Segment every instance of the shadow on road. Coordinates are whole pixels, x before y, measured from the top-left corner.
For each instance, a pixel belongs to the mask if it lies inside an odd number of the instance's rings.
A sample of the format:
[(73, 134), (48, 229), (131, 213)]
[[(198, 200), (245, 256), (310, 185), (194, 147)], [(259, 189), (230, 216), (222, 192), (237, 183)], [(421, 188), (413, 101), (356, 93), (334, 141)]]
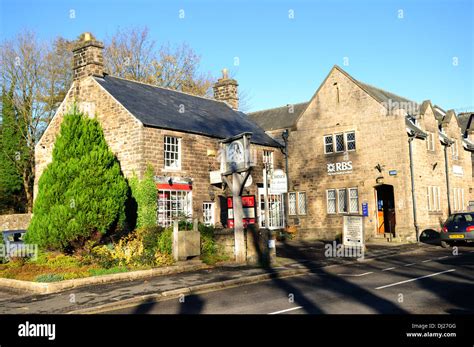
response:
[[(306, 261), (307, 256), (296, 247), (285, 241), (283, 243), (287, 255), (290, 255), (293, 260), (308, 269), (310, 274), (318, 276), (324, 275), (324, 280), (331, 282), (331, 290), (362, 304), (379, 313), (389, 313), (396, 314), (409, 313), (394, 303), (378, 296), (365, 289), (328, 272), (321, 267), (317, 268), (310, 262)], [(284, 279), (278, 278), (273, 278), (272, 282), (288, 295), (293, 294), (295, 303), (303, 307), (304, 312), (315, 314), (324, 312), (321, 308), (316, 305), (313, 301), (306, 297), (304, 293), (293, 285)], [(272, 268), (268, 264), (267, 257), (256, 242), (254, 240), (258, 255), (261, 264), (267, 264), (263, 267), (269, 272), (273, 272)], [(305, 281), (312, 281), (310, 277)]]

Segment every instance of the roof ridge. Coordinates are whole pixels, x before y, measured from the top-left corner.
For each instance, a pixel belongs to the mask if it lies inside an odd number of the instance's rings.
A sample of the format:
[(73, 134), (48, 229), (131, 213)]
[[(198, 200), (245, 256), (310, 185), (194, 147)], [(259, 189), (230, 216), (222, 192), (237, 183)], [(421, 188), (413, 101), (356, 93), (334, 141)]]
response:
[(332, 72), (332, 69), (337, 69), (351, 79), (362, 89), (372, 97), (380, 103), (380, 101), (367, 90), (363, 87), (367, 87), (377, 89), (380, 91), (391, 94), (395, 96), (417, 104), (419, 103), (405, 97), (392, 92), (373, 85), (367, 83), (359, 80), (355, 78), (350, 74), (346, 71), (336, 64), (331, 70)]
[[(166, 87), (154, 85), (153, 84), (140, 81), (133, 80), (117, 76), (109, 75), (107, 75), (103, 77), (110, 77), (123, 80), (129, 82), (146, 85), (149, 86), (170, 91), (187, 95), (211, 101), (222, 103), (230, 107), (227, 103), (221, 100), (217, 100), (213, 98), (209, 97), (201, 96), (178, 90)], [(96, 78), (100, 78), (102, 77), (94, 76)]]
[(310, 101), (305, 101), (307, 102), (291, 103), (284, 105), (270, 108), (266, 109), (262, 109), (257, 111), (246, 113), (249, 115), (262, 112), (279, 109), (281, 108), (288, 107), (288, 105), (292, 105), (294, 106), (299, 105), (306, 104)]

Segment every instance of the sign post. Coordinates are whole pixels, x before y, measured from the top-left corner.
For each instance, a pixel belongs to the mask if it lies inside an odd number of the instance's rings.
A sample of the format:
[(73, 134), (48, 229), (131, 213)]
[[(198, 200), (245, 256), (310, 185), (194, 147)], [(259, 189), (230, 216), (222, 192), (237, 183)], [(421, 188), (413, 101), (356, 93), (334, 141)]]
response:
[(232, 199), (234, 223), (235, 248), (234, 250), (236, 262), (241, 263), (246, 262), (246, 247), (243, 220), (244, 216), (241, 196), (246, 182), (250, 175), (251, 170), (250, 145), (250, 141), (251, 133), (242, 133), (242, 134), (226, 139), (221, 142), (222, 149), (221, 154), (221, 166), (222, 178), (226, 185), (230, 187), (232, 192)]
[(357, 215), (345, 215), (343, 218), (343, 247), (351, 250), (354, 255), (354, 251), (361, 255), (362, 258), (365, 250), (364, 227), (364, 223), (363, 216)]

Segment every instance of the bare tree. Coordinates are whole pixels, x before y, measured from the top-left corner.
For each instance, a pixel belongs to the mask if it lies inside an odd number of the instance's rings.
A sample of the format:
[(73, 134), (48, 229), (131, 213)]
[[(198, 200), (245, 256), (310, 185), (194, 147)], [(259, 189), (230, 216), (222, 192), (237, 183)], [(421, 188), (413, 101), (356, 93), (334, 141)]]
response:
[(169, 44), (165, 44), (156, 49), (156, 42), (150, 38), (149, 31), (146, 27), (141, 29), (137, 28), (120, 29), (110, 38), (106, 39), (105, 57), (106, 71), (113, 75), (146, 83), (199, 95), (208, 95), (213, 81), (212, 75), (199, 72), (200, 58), (186, 43), (174, 47)]
[(66, 92), (69, 87), (72, 72), (66, 70), (69, 59), (65, 59), (69, 47), (67, 41), (58, 38), (52, 45), (39, 42), (34, 31), (24, 31), (11, 40), (5, 40), (0, 47), (0, 83), (8, 89), (13, 86), (12, 99), (18, 121), (18, 129), (25, 144), (15, 158), (11, 158), (12, 165), (16, 166), (17, 170), (21, 174), (27, 202), (27, 210), (31, 213), (33, 204), (33, 191), (35, 163), (34, 158), (34, 148), (43, 131), (50, 121)]

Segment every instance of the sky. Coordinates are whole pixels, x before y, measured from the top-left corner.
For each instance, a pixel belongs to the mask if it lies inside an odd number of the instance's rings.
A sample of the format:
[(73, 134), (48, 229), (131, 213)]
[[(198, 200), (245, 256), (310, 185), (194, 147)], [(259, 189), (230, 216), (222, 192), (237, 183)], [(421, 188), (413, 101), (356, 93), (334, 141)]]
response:
[(247, 96), (245, 111), (255, 111), (309, 100), (334, 65), (339, 65), (356, 79), (418, 102), (428, 99), (446, 109), (461, 111), (474, 111), (474, 0), (356, 0), (271, 1), (199, 0), (190, 1), (178, 0), (163, 1), (139, 0), (81, 0), (0, 0), (0, 41), (13, 38), (24, 29), (35, 30), (41, 40), (50, 40), (58, 36), (73, 40), (86, 31), (92, 32), (96, 38), (103, 41), (119, 28), (147, 26), (158, 45), (188, 43), (201, 57), (201, 70), (219, 78), (222, 68), (228, 68), (239, 83), (239, 87)]

